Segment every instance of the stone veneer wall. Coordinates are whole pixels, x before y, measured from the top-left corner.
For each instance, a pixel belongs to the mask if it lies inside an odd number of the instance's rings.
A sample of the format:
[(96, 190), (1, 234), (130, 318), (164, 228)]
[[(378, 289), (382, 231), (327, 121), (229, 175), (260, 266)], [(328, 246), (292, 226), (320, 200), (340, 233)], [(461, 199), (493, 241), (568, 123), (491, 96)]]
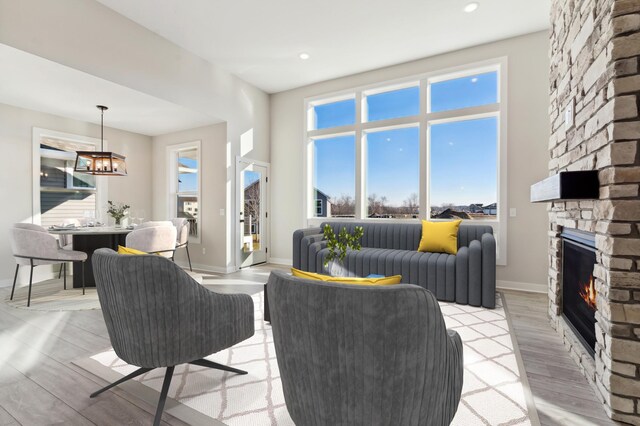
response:
[[(553, 325), (563, 337), (566, 346), (603, 401), (607, 412), (613, 419), (640, 425), (640, 224), (640, 156), (638, 150), (640, 135), (640, 120), (638, 113), (640, 94), (640, 0), (553, 0), (551, 14), (550, 55), (550, 114), (552, 132), (549, 143), (551, 158), (549, 164), (550, 175), (566, 170), (599, 170), (600, 200), (554, 202), (549, 205), (550, 229), (549, 262), (549, 313)], [(594, 271), (597, 293), (596, 334), (597, 340), (595, 362), (586, 352), (561, 317), (561, 246), (560, 233), (564, 227), (596, 233), (597, 263)], [(575, 106), (574, 125), (565, 126), (565, 110), (570, 103)]]

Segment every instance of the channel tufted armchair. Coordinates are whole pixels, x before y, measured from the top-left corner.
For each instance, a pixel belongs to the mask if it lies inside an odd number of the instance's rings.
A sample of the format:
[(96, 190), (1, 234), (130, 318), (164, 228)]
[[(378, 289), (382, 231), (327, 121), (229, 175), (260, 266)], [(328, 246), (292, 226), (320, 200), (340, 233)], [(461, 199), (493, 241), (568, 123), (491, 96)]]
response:
[(92, 398), (111, 388), (156, 368), (167, 368), (153, 425), (159, 425), (175, 365), (186, 363), (243, 374), (247, 372), (213, 362), (203, 358), (230, 347), (254, 335), (254, 308), (252, 298), (245, 294), (220, 294), (212, 292), (196, 282), (184, 271), (169, 259), (156, 255), (120, 255), (110, 249), (103, 248), (94, 252), (92, 260), (98, 296), (110, 339), (116, 353), (123, 361), (141, 368), (127, 376), (93, 393)]
[(267, 287), (274, 341), (287, 409), (296, 425), (367, 426), (448, 426), (455, 415), (460, 400), (463, 382), (463, 346), (458, 333), (447, 329), (437, 301), (429, 291), (415, 285), (357, 286), (299, 279), (275, 270), (270, 276)]

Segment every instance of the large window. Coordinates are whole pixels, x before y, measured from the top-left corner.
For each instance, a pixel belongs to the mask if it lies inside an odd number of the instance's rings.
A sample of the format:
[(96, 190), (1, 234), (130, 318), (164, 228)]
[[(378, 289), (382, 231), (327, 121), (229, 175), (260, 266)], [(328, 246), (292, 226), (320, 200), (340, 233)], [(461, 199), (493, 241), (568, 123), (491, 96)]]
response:
[[(506, 243), (506, 228), (499, 226), (505, 219), (506, 185), (506, 105), (505, 101), (506, 77), (506, 60), (497, 60), (459, 69), (422, 75), (402, 81), (388, 82), (307, 100), (305, 105), (307, 145), (306, 154), (307, 179), (305, 189), (305, 211), (309, 221), (315, 223), (314, 218), (342, 218), (392, 220), (440, 220), (458, 218), (468, 221), (481, 221), (494, 227), (500, 249)], [(504, 250), (499, 250), (499, 263), (506, 261)]]
[(197, 242), (199, 241), (201, 232), (200, 221), (201, 214), (200, 209), (200, 197), (201, 173), (200, 166), (201, 162), (200, 157), (200, 141), (189, 143), (170, 146), (168, 148), (170, 182), (169, 213), (169, 217), (186, 218), (190, 225), (190, 238)]
[(77, 221), (81, 223), (92, 223), (105, 220), (99, 208), (104, 200), (99, 199), (99, 193), (103, 196), (107, 193), (103, 184), (99, 186), (95, 176), (81, 173), (74, 173), (74, 167), (77, 150), (91, 151), (96, 149), (96, 141), (91, 138), (42, 129), (34, 128), (33, 133), (34, 161), (33, 204), (34, 208), (33, 217), (34, 222), (46, 227)]

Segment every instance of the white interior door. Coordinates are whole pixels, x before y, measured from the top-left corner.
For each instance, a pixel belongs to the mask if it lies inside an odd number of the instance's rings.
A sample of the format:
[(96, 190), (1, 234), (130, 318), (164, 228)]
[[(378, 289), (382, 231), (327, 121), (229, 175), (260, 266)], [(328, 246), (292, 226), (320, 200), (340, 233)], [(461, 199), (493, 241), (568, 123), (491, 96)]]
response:
[(241, 268), (267, 262), (268, 248), (268, 178), (269, 168), (268, 164), (242, 158), (238, 158), (236, 165), (237, 198), (238, 202), (238, 223), (236, 235), (238, 239), (237, 250), (237, 266)]

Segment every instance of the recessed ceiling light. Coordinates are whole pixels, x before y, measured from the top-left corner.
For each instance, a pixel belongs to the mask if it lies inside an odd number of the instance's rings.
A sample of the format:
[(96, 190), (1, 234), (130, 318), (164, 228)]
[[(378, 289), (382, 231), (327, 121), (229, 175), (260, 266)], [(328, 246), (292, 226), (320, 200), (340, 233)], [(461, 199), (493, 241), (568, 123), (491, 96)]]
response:
[(304, 53), (304, 52), (299, 54), (299, 58), (303, 60), (306, 60), (310, 58), (310, 55), (308, 53)]
[(477, 77), (473, 77), (471, 80), (472, 83), (476, 83), (478, 80), (478, 78)]
[(476, 2), (471, 2), (466, 5), (463, 10), (468, 13), (474, 12), (478, 7), (480, 5)]

